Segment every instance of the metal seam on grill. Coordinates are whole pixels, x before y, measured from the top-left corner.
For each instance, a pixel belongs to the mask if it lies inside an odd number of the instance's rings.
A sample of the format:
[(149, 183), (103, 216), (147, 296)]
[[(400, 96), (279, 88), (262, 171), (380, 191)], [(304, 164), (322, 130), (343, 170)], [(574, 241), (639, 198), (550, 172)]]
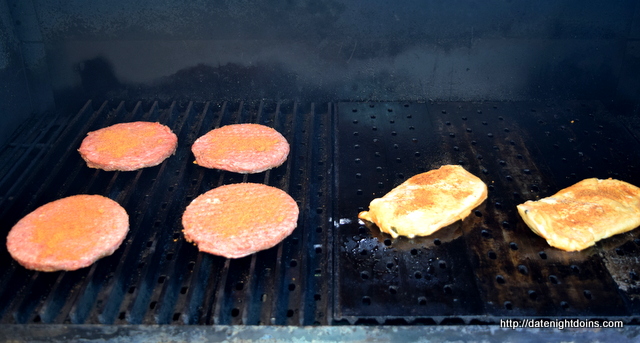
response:
[[(311, 164), (314, 160), (314, 145), (318, 142), (314, 140), (314, 125), (316, 115), (315, 110), (315, 104), (311, 103), (309, 114), (305, 115), (307, 124), (305, 128), (305, 141), (306, 151), (304, 151), (305, 160), (303, 168), (305, 172), (300, 177), (308, 182), (301, 182), (303, 188), (298, 191), (302, 194), (309, 194), (311, 178), (316, 175), (312, 171)], [(298, 255), (297, 264), (295, 267), (297, 272), (294, 276), (301, 288), (299, 292), (300, 296), (294, 299), (293, 303), (299, 307), (298, 318), (296, 325), (305, 325), (305, 309), (310, 303), (305, 301), (307, 297), (305, 295), (308, 290), (304, 281), (305, 278), (311, 278), (311, 274), (305, 269), (307, 265), (307, 255), (304, 251), (300, 251)], [(313, 209), (312, 203), (315, 196), (311, 197), (304, 197), (303, 195), (302, 200), (301, 208), (306, 210), (301, 211), (300, 223), (310, 223), (310, 213)], [(311, 229), (310, 225), (299, 225), (296, 230), (299, 230), (298, 236), (303, 236), (299, 246), (305, 247), (310, 246), (308, 240), (311, 233), (306, 231)], [(301, 276), (299, 270), (307, 271)], [(292, 270), (291, 266), (288, 270)]]
[[(309, 247), (318, 242), (318, 236), (323, 237), (327, 234), (326, 219), (331, 212), (329, 202), (325, 199), (331, 199), (329, 192), (326, 188), (329, 179), (323, 171), (326, 162), (323, 154), (329, 154), (330, 146), (327, 133), (331, 126), (325, 124), (326, 120), (331, 118), (330, 104), (328, 107), (328, 113), (314, 113), (313, 131), (310, 136), (314, 141), (310, 162), (311, 175), (320, 178), (315, 182), (310, 184), (308, 188), (322, 191), (322, 195), (311, 192), (304, 192), (310, 195), (310, 209), (319, 206), (324, 206), (323, 212), (317, 216), (315, 220), (310, 220), (305, 228), (309, 232), (304, 236), (309, 238), (302, 247)], [(330, 253), (330, 246), (321, 241), (322, 246), (327, 247), (322, 254), (317, 254), (309, 248), (303, 254), (306, 258), (306, 266), (300, 269), (306, 277), (303, 282), (305, 286), (302, 300), (305, 310), (304, 315), (301, 315), (300, 325), (308, 325), (327, 324), (326, 320), (327, 314), (324, 308), (318, 309), (319, 300), (326, 297), (326, 292), (321, 288), (328, 283), (322, 282), (329, 274), (321, 268), (321, 263)], [(312, 134), (317, 131), (318, 137)], [(316, 228), (322, 228), (319, 233)], [(321, 273), (316, 275), (317, 271)]]
[[(297, 229), (283, 243), (283, 248), (282, 260), (280, 261), (282, 273), (281, 284), (276, 291), (282, 299), (279, 303), (282, 304), (276, 315), (282, 316), (281, 323), (291, 324), (296, 322), (296, 317), (298, 317), (300, 312), (299, 308), (302, 304), (298, 300), (300, 291), (293, 292), (297, 288), (295, 283), (290, 283), (296, 280), (300, 281), (299, 268), (291, 268), (291, 261), (296, 259), (296, 263), (303, 263), (300, 250), (300, 237), (304, 235), (304, 227), (299, 224)], [(295, 147), (290, 156), (292, 173), (285, 179), (288, 180), (287, 191), (294, 199), (299, 199), (300, 215), (298, 219), (298, 223), (307, 222), (309, 208), (307, 198), (299, 195), (299, 189), (293, 185), (300, 184), (302, 180), (308, 180), (308, 170), (300, 166), (300, 157), (303, 153), (307, 160), (311, 157), (308, 151), (310, 144), (308, 124), (310, 121), (309, 114), (303, 109), (297, 108), (294, 113), (294, 121), (291, 126), (291, 130), (294, 137), (291, 145)], [(306, 161), (302, 164), (306, 165)]]

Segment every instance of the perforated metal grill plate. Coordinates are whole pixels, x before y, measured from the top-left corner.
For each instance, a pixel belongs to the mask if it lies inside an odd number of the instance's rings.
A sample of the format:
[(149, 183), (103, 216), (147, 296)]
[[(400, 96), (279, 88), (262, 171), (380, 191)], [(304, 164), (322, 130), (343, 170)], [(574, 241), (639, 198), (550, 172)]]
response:
[[(597, 103), (448, 103), (339, 103), (337, 113), (338, 143), (338, 174), (335, 251), (336, 289), (334, 318), (352, 323), (457, 323), (494, 322), (507, 317), (623, 317), (629, 320), (638, 313), (636, 282), (640, 268), (635, 262), (640, 255), (638, 230), (611, 238), (581, 252), (567, 253), (551, 247), (527, 227), (517, 214), (516, 205), (525, 201), (548, 196), (584, 178), (617, 178), (640, 186), (638, 142)], [(471, 216), (428, 237), (395, 239), (357, 221), (358, 212), (367, 209), (370, 201), (385, 194), (410, 176), (439, 167), (444, 164), (459, 164), (482, 179), (489, 186), (489, 197)]]

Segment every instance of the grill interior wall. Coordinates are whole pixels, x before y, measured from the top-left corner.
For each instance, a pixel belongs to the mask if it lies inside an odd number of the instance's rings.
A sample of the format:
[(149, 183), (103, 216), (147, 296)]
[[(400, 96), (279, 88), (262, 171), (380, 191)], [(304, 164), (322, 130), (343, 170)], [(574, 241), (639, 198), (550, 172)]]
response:
[[(640, 9), (635, 0), (575, 2), (570, 0), (534, 3), (493, 0), (480, 4), (471, 0), (458, 1), (454, 7), (438, 0), (407, 1), (401, 7), (382, 0), (367, 4), (341, 0), (325, 0), (276, 4), (252, 0), (242, 1), (175, 4), (159, 1), (141, 3), (121, 0), (100, 4), (71, 0), (61, 6), (59, 2), (47, 0), (4, 0), (0, 6), (0, 21), (13, 38), (0, 35), (0, 49), (9, 53), (0, 55), (0, 70), (12, 87), (5, 88), (12, 96), (0, 95), (0, 99), (38, 111), (54, 107), (76, 110), (87, 99), (145, 99), (170, 101), (180, 98), (203, 102), (213, 97), (223, 100), (252, 99), (297, 99), (308, 102), (348, 100), (398, 101), (403, 100), (503, 100), (586, 99), (610, 101), (636, 113), (640, 86), (635, 76), (639, 69)], [(12, 116), (0, 118), (8, 123)], [(11, 63), (3, 63), (6, 55)]]

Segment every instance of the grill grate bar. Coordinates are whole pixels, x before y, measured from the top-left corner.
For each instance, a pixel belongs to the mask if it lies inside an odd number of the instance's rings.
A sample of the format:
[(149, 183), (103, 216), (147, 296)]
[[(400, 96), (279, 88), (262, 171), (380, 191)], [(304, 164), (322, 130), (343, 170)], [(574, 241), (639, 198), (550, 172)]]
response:
[[(92, 314), (91, 322), (98, 322), (108, 324), (115, 322), (117, 316), (120, 316), (118, 310), (126, 291), (125, 288), (133, 276), (132, 265), (143, 263), (145, 258), (141, 258), (141, 253), (137, 248), (144, 246), (150, 242), (149, 236), (154, 237), (148, 230), (162, 230), (162, 214), (158, 215), (152, 223), (147, 217), (149, 212), (155, 212), (158, 204), (156, 194), (158, 192), (166, 192), (170, 193), (168, 189), (163, 189), (162, 185), (172, 181), (163, 181), (170, 177), (173, 166), (172, 160), (167, 160), (161, 164), (155, 177), (147, 184), (146, 178), (141, 177), (146, 170), (136, 171), (136, 180), (129, 185), (119, 193), (123, 197), (135, 197), (133, 186), (148, 188), (148, 194), (136, 202), (138, 206), (132, 214), (132, 228), (139, 228), (130, 232), (122, 259), (129, 262), (119, 264), (114, 272), (114, 276), (105, 286), (98, 296)], [(158, 120), (162, 123), (167, 123), (176, 113), (174, 104), (169, 108)], [(179, 117), (178, 122), (174, 125), (169, 123), (175, 133), (180, 137), (183, 122)], [(138, 177), (144, 180), (138, 185)], [(187, 111), (192, 104), (188, 104)], [(153, 109), (147, 113), (154, 113)], [(141, 228), (149, 228), (144, 230)]]
[[(7, 312), (15, 314), (13, 320), (19, 323), (23, 323), (28, 320), (32, 310), (36, 305), (39, 300), (45, 296), (43, 293), (33, 292), (30, 291), (35, 281), (39, 284), (38, 288), (46, 289), (50, 289), (52, 280), (51, 274), (27, 271), (20, 267), (18, 267), (16, 262), (12, 261), (5, 250), (5, 255), (11, 262), (6, 275), (4, 275), (3, 280), (10, 280), (7, 285), (12, 284), (23, 285), (22, 291), (16, 296), (8, 297), (4, 300), (0, 297), (0, 309), (5, 308), (4, 301), (12, 302), (7, 307)], [(20, 211), (20, 217), (25, 215), (29, 211), (35, 209), (34, 203), (38, 198), (38, 194), (43, 192), (47, 188), (51, 186), (51, 182), (54, 176), (60, 172), (60, 163), (44, 182), (40, 186), (36, 191), (36, 196), (32, 197), (30, 202), (25, 208)], [(97, 113), (96, 111), (92, 117), (96, 118), (106, 105), (106, 102)], [(46, 166), (43, 162), (39, 169), (46, 170)], [(0, 215), (7, 213), (11, 215), (13, 211), (4, 210), (6, 211)], [(61, 159), (66, 161), (67, 154)], [(79, 115), (85, 113), (80, 111)], [(3, 322), (10, 319), (6, 318)], [(14, 223), (17, 219), (11, 221)], [(43, 285), (49, 285), (44, 288)], [(87, 106), (82, 109), (86, 110)], [(77, 121), (74, 118), (73, 122)]]
[[(104, 102), (94, 112), (89, 101), (61, 130), (50, 149), (51, 153), (38, 163), (34, 171), (25, 174), (25, 180), (44, 180), (40, 184), (19, 185), (21, 195), (10, 205), (22, 212), (6, 211), (2, 220), (11, 223), (37, 206), (60, 197), (81, 193), (103, 194), (118, 201), (130, 215), (130, 232), (121, 248), (87, 268), (71, 272), (39, 273), (26, 270), (13, 262), (5, 251), (0, 272), (7, 277), (0, 282), (7, 286), (0, 294), (0, 323), (85, 324), (270, 324), (307, 325), (327, 322), (326, 300), (330, 291), (330, 274), (324, 270), (330, 250), (326, 246), (328, 209), (330, 179), (313, 175), (330, 164), (325, 155), (330, 149), (328, 140), (332, 118), (319, 116), (315, 103), (306, 108), (295, 102), (259, 103), (184, 103)], [(182, 211), (195, 196), (219, 185), (238, 182), (256, 182), (269, 184), (289, 192), (302, 208), (298, 226), (293, 235), (276, 247), (243, 259), (231, 260), (198, 252), (194, 246), (183, 241), (181, 222)], [(179, 137), (179, 151), (159, 166), (132, 172), (106, 172), (88, 168), (75, 151), (87, 132), (116, 123), (135, 120), (159, 121), (170, 126)], [(263, 173), (245, 175), (205, 169), (194, 165), (189, 147), (195, 139), (215, 127), (240, 122), (255, 122), (274, 127), (291, 142), (291, 156), (282, 166)], [(324, 166), (315, 164), (318, 157), (323, 159)], [(317, 194), (309, 199), (309, 191)], [(318, 275), (307, 275), (311, 270)]]
[[(149, 288), (154, 286), (147, 276), (152, 264), (148, 262), (149, 257), (154, 253), (158, 245), (156, 241), (159, 231), (163, 228), (159, 225), (167, 214), (159, 209), (165, 206), (165, 202), (158, 197), (156, 199), (155, 193), (165, 194), (167, 186), (165, 180), (171, 173), (171, 161), (167, 160), (160, 165), (154, 177), (150, 175), (141, 178), (142, 182), (136, 188), (142, 188), (150, 190), (143, 198), (136, 201), (139, 205), (132, 213), (135, 222), (136, 230), (131, 232), (129, 236), (130, 248), (125, 248), (125, 259), (130, 262), (125, 263), (116, 275), (114, 282), (118, 282), (115, 296), (119, 296), (125, 292), (121, 287), (130, 286), (134, 277), (139, 276), (143, 283), (127, 289), (127, 293), (132, 293), (136, 296), (128, 305), (128, 310), (124, 313), (132, 323), (140, 323), (146, 306), (145, 301), (148, 296)], [(104, 302), (101, 296), (95, 304), (96, 308), (93, 311), (93, 316), (106, 323), (114, 322), (116, 315), (120, 316), (115, 306), (111, 305), (106, 309), (102, 308)], [(175, 101), (167, 110), (160, 111), (158, 120), (173, 127), (172, 119), (179, 116)], [(138, 174), (143, 173), (150, 174), (152, 170), (142, 169)], [(116, 303), (118, 298), (108, 300)], [(132, 192), (125, 192), (128, 196), (132, 196)], [(179, 134), (180, 126), (174, 131)], [(102, 296), (107, 298), (109, 292)], [(138, 267), (134, 270), (131, 266)]]
[[(190, 273), (184, 278), (182, 290), (186, 287), (185, 303), (187, 307), (183, 312), (183, 319), (185, 323), (192, 324), (203, 323), (203, 308), (207, 308), (204, 304), (210, 304), (210, 300), (203, 301), (212, 267), (211, 262), (213, 258), (207, 254), (195, 254), (195, 262), (187, 264), (187, 271)], [(212, 127), (218, 127), (227, 105), (225, 101), (221, 106), (220, 112), (213, 114), (210, 102), (206, 104), (201, 117), (196, 121), (197, 123), (186, 139), (187, 144), (191, 145), (197, 138), (207, 132)], [(183, 206), (186, 207), (199, 193), (205, 172), (203, 168), (199, 168), (196, 173), (197, 177), (191, 179), (190, 185), (187, 191)], [(191, 159), (190, 155), (186, 161), (187, 165)], [(214, 124), (208, 124), (210, 120), (214, 120)], [(194, 259), (193, 255), (190, 255), (190, 259)]]
[[(274, 325), (284, 325), (286, 320), (286, 309), (283, 307), (288, 306), (284, 292), (284, 283), (285, 273), (283, 265), (284, 255), (286, 256), (285, 245), (281, 243), (277, 247), (277, 254), (275, 260), (275, 266), (273, 267), (275, 278), (272, 294), (271, 303), (271, 316), (268, 323)], [(291, 145), (298, 147), (300, 146), (298, 142), (295, 127), (300, 118), (298, 117), (299, 104), (295, 102), (292, 109), (292, 115), (286, 117), (291, 119), (284, 122), (284, 126), (280, 126), (280, 132), (284, 132), (287, 139)], [(293, 165), (295, 161), (294, 153), (290, 153), (290, 158), (287, 159), (284, 175), (277, 186), (290, 194), (290, 186), (289, 181), (293, 172)], [(282, 120), (277, 116), (274, 124), (278, 125)], [(289, 237), (284, 241), (290, 242), (293, 237)], [(299, 199), (294, 198), (300, 207)]]
[[(13, 156), (7, 158), (13, 161), (12, 167), (6, 172), (4, 177), (0, 181), (0, 190), (4, 187), (8, 180), (12, 180), (12, 184), (6, 192), (2, 192), (3, 196), (0, 199), (0, 206), (2, 206), (5, 199), (11, 196), (23, 179), (42, 157), (49, 147), (51, 143), (59, 134), (62, 129), (63, 125), (58, 125), (58, 128), (52, 132), (51, 131), (58, 121), (57, 115), (51, 120), (44, 117), (36, 124), (36, 127), (44, 126), (36, 137), (32, 138), (28, 135), (25, 135), (24, 140), (27, 143), (15, 143), (10, 146), (15, 147)], [(46, 135), (50, 135), (49, 139), (44, 142)], [(20, 170), (20, 175), (13, 175), (18, 170)], [(30, 161), (26, 166), (24, 165), (29, 157)], [(25, 148), (24, 152), (19, 148)], [(37, 150), (35, 154), (32, 151)]]
[[(227, 316), (221, 317), (223, 305), (228, 299), (227, 297), (217, 297), (216, 301), (208, 320), (207, 325), (223, 325), (228, 324)], [(229, 293), (226, 288), (229, 271), (232, 260), (230, 259), (225, 259), (219, 279), (217, 281), (217, 286), (215, 294), (220, 295)]]
[[(18, 187), (17, 189), (8, 191), (1, 201), (0, 204), (3, 210), (0, 210), (0, 216), (4, 217), (8, 213), (15, 213), (15, 211), (9, 211), (14, 205), (15, 199), (10, 203), (4, 203), (10, 199), (10, 194), (23, 194), (28, 185), (34, 185), (34, 179), (43, 179), (46, 181), (40, 184), (39, 182), (40, 188), (44, 188), (50, 180), (49, 180), (58, 170), (53, 169), (53, 170), (45, 166), (55, 165), (53, 156), (59, 157), (62, 152), (58, 151), (52, 150), (50, 156), (41, 161), (40, 165), (33, 168), (34, 172), (26, 175), (30, 175), (21, 183), (15, 183), (14, 187)], [(64, 146), (63, 142), (68, 139), (72, 139), (69, 135), (74, 134), (72, 129), (80, 119), (89, 114), (91, 105), (91, 101), (88, 101), (85, 105), (72, 120), (68, 123), (67, 127), (58, 137), (53, 146)], [(91, 118), (95, 119), (106, 104), (105, 102), (101, 109), (92, 113), (94, 113)], [(24, 204), (18, 204), (18, 206), (23, 207), (21, 214), (25, 215), (27, 206)], [(42, 173), (43, 169), (48, 171), (48, 173)], [(34, 177), (37, 175), (41, 176), (38, 178)], [(33, 198), (37, 197), (36, 193)]]
[[(289, 263), (289, 269), (291, 273), (290, 279), (298, 281), (290, 283), (288, 287), (290, 292), (296, 291), (300, 287), (299, 296), (293, 298), (290, 304), (296, 306), (300, 306), (298, 313), (295, 313), (298, 317), (294, 325), (305, 325), (306, 309), (308, 304), (305, 300), (309, 297), (305, 296), (309, 289), (303, 281), (306, 278), (311, 278), (311, 274), (305, 272), (308, 264), (306, 251), (298, 251), (298, 259), (292, 259)], [(301, 151), (301, 155), (291, 157), (304, 161), (301, 169), (302, 173), (300, 176), (303, 180), (312, 178), (311, 163), (313, 160), (314, 121), (316, 117), (315, 108), (315, 104), (312, 103), (304, 130), (306, 134), (304, 140), (304, 145), (307, 151)], [(299, 207), (302, 209), (300, 219), (300, 223), (310, 223), (310, 213), (313, 209), (310, 197), (304, 197)], [(298, 246), (309, 247), (310, 232), (311, 226), (298, 225), (298, 238), (302, 243)], [(302, 183), (295, 183), (299, 194), (309, 194), (310, 186), (310, 182)]]
[[(170, 267), (165, 269), (162, 275), (169, 275), (169, 282), (173, 282), (172, 286), (176, 288), (180, 287), (178, 291), (174, 290), (177, 297), (175, 306), (176, 312), (171, 313), (164, 301), (160, 304), (164, 311), (164, 322), (178, 322), (182, 317), (183, 323), (188, 323), (191, 316), (188, 306), (188, 298), (192, 293), (194, 287), (190, 287), (190, 280), (193, 275), (193, 268), (200, 260), (200, 256), (197, 257), (197, 262), (191, 263), (194, 257), (190, 251), (185, 251), (184, 246), (186, 243), (181, 240), (181, 223), (178, 217), (174, 222), (171, 240), (176, 247), (168, 249), (169, 251), (164, 258), (171, 261), (176, 260)], [(190, 132), (182, 134), (187, 137), (179, 137), (179, 141), (192, 142), (199, 136), (197, 134), (200, 129), (204, 120), (210, 113), (210, 102), (206, 102), (202, 110), (195, 119), (195, 123), (186, 122), (185, 126), (195, 128)], [(177, 188), (177, 180), (185, 178), (185, 171), (192, 160), (191, 155), (185, 154), (185, 156), (176, 157), (182, 161), (179, 171), (176, 169), (176, 178), (175, 182)], [(194, 193), (194, 179), (190, 184), (189, 188), (180, 189), (179, 197), (174, 196), (174, 198), (181, 198)], [(180, 208), (185, 208), (189, 201), (184, 201), (180, 203)], [(162, 292), (170, 294), (171, 292), (165, 290)], [(186, 270), (181, 266), (187, 266)], [(165, 295), (160, 297), (164, 299)], [(177, 206), (177, 202), (173, 206)], [(180, 273), (176, 272), (179, 269)]]
[[(195, 276), (188, 287), (189, 311), (187, 318), (190, 324), (204, 324), (208, 322), (211, 317), (212, 304), (216, 298), (214, 292), (217, 287), (211, 286), (211, 281), (215, 276), (215, 270), (220, 270), (220, 263), (222, 260), (207, 254), (197, 254), (193, 268), (194, 272), (191, 274)], [(227, 111), (227, 102), (223, 102), (220, 106), (220, 111), (213, 115), (208, 115), (205, 112), (205, 121), (201, 122), (201, 126), (191, 132), (190, 137), (187, 142), (190, 146), (200, 136), (212, 129), (220, 126), (224, 115)], [(198, 178), (193, 178), (189, 190), (185, 199), (185, 206), (205, 190), (205, 186), (213, 175), (212, 173), (207, 173), (202, 167), (194, 171)]]
[[(101, 305), (100, 298), (102, 286), (108, 285), (113, 276), (114, 271), (118, 266), (118, 261), (122, 259), (122, 252), (129, 250), (125, 249), (118, 249), (114, 254), (95, 263), (91, 269), (92, 272), (85, 278), (78, 291), (78, 295), (74, 302), (75, 305), (70, 309), (69, 316), (71, 322), (75, 324), (85, 323), (92, 315), (92, 309), (96, 304)], [(110, 173), (97, 170), (90, 180), (90, 184), (96, 183), (99, 185), (107, 184), (103, 191), (103, 195), (114, 199), (120, 203), (123, 207), (127, 208), (131, 197), (131, 192), (138, 183), (144, 170), (141, 170), (129, 173), (117, 172)], [(110, 121), (102, 123), (98, 128), (108, 126), (120, 122), (125, 122), (130, 121), (136, 113), (132, 112), (127, 113), (124, 108), (124, 104), (122, 101), (113, 113), (114, 115)], [(143, 120), (151, 120), (156, 117), (157, 113), (153, 109), (141, 115)], [(132, 228), (128, 236), (135, 235), (136, 228)], [(158, 170), (159, 176), (164, 169), (164, 163)], [(98, 264), (102, 267), (97, 269)], [(129, 239), (125, 239), (125, 244), (128, 240)]]
[[(250, 324), (256, 324), (259, 320), (253, 310), (254, 305), (256, 302), (254, 294), (258, 290), (254, 287), (256, 282), (256, 267), (258, 254), (252, 254), (250, 257), (250, 265), (248, 271), (247, 281), (238, 283), (235, 288), (245, 291), (243, 293), (244, 302), (242, 306), (239, 310), (239, 314), (241, 319), (241, 324), (247, 325)], [(264, 102), (260, 101), (256, 116), (250, 122), (261, 124), (264, 112)], [(269, 184), (269, 178), (271, 171), (267, 170), (264, 174), (262, 181), (265, 184)], [(244, 175), (243, 182), (247, 182), (248, 178), (248, 174)]]
[(244, 300), (243, 306), (239, 310), (239, 314), (241, 314), (241, 324), (247, 325), (251, 324), (255, 325), (258, 321), (254, 319), (252, 308), (254, 304), (254, 296), (256, 289), (254, 288), (256, 271), (257, 258), (258, 254), (254, 254), (249, 257), (250, 261), (250, 265), (248, 269), (248, 274), (246, 283), (241, 282), (236, 285), (236, 289), (243, 290), (244, 292), (243, 296)]
[[(233, 317), (237, 317), (236, 309), (232, 303), (234, 299), (235, 294), (231, 294), (233, 280), (237, 277), (232, 270), (231, 282), (229, 279), (230, 269), (243, 270), (243, 266), (244, 260), (227, 259), (219, 258), (224, 260), (223, 269), (217, 282), (216, 295), (225, 295), (227, 296), (217, 297), (211, 315), (209, 324), (221, 324), (219, 325), (231, 324), (234, 319)], [(240, 102), (237, 110), (229, 111), (229, 115), (222, 117), (221, 125), (236, 124), (243, 122), (243, 117), (246, 117), (246, 108), (244, 102)], [(221, 172), (217, 183), (211, 187), (201, 192), (201, 194), (215, 187), (231, 183), (237, 182), (238, 176), (227, 172)], [(244, 180), (246, 175), (239, 177)]]
[[(279, 300), (281, 318), (285, 321), (281, 324), (298, 325), (302, 319), (305, 305), (302, 300), (302, 294), (306, 291), (302, 282), (303, 278), (309, 276), (302, 276), (299, 264), (304, 264), (305, 260), (301, 248), (306, 243), (304, 239), (307, 235), (308, 225), (302, 225), (309, 222), (309, 214), (312, 210), (309, 205), (310, 199), (302, 194), (309, 194), (302, 192), (302, 188), (311, 182), (304, 183), (301, 181), (310, 179), (307, 161), (311, 158), (311, 134), (313, 129), (311, 125), (315, 116), (313, 102), (308, 110), (297, 104), (294, 108), (294, 119), (290, 126), (293, 133), (293, 144), (301, 150), (290, 155), (291, 166), (285, 179), (288, 180), (287, 191), (297, 201), (300, 211), (298, 226), (287, 240), (290, 244), (284, 245), (281, 263), (282, 283), (279, 288)], [(299, 113), (304, 113), (300, 117)]]
[[(183, 150), (176, 154), (175, 158), (167, 161), (169, 171), (161, 183), (169, 187), (163, 190), (165, 194), (160, 204), (161, 209), (167, 209), (154, 217), (155, 223), (160, 222), (167, 223), (158, 227), (159, 231), (155, 239), (155, 254), (146, 264), (151, 265), (150, 261), (160, 261), (154, 265), (159, 266), (153, 274), (146, 274), (146, 279), (157, 280), (157, 285), (153, 287), (151, 295), (151, 302), (157, 301), (158, 305), (153, 308), (149, 307), (142, 323), (151, 322), (168, 323), (172, 305), (176, 298), (164, 296), (167, 287), (175, 287), (175, 282), (179, 281), (180, 272), (182, 268), (176, 263), (181, 262), (176, 257), (176, 249), (170, 246), (175, 242), (180, 242), (180, 217), (175, 218), (177, 213), (181, 213), (183, 209), (182, 202), (173, 200), (183, 198), (185, 189), (178, 186), (186, 168), (188, 154)], [(185, 119), (189, 117), (194, 104), (190, 102), (187, 107), (178, 118), (180, 122), (173, 124), (176, 134), (181, 134)], [(164, 299), (161, 301), (155, 299)]]
[[(80, 281), (75, 276), (76, 273), (62, 273), (65, 277), (61, 285), (57, 285), (56, 289), (52, 292), (53, 296), (51, 301), (54, 301), (68, 292), (70, 287), (68, 285), (75, 283)], [(100, 171), (91, 171), (92, 176), (90, 178), (88, 182), (80, 182), (85, 186), (81, 189), (77, 193), (94, 193), (90, 191), (91, 187), (96, 181), (96, 179), (100, 178)], [(67, 308), (66, 310), (56, 311), (50, 315), (42, 316), (44, 318), (53, 318), (53, 316), (58, 315), (57, 321), (60, 322), (65, 321), (67, 315), (71, 309)], [(109, 193), (109, 190), (113, 185), (114, 180), (119, 173), (113, 173), (108, 184), (106, 193)], [(91, 280), (93, 277), (93, 269), (89, 275), (83, 276), (86, 280)], [(118, 196), (118, 200), (121, 204), (127, 201)], [(48, 311), (52, 311), (51, 306), (44, 304)], [(80, 292), (79, 291), (72, 293), (75, 295), (80, 296)], [(75, 314), (72, 316), (78, 320), (79, 316)], [(140, 177), (136, 172), (135, 181)], [(79, 289), (85, 289), (81, 285)]]
[[(273, 277), (271, 273), (274, 261), (277, 261), (277, 256), (282, 253), (280, 248), (281, 244), (278, 248), (260, 252), (255, 255), (255, 266), (252, 264), (251, 284), (246, 291), (247, 295), (253, 301), (247, 301), (243, 308), (243, 319), (242, 323), (248, 325), (267, 324), (271, 321), (272, 315), (272, 300), (274, 292), (274, 288)], [(263, 115), (258, 123), (276, 128), (280, 128), (276, 124), (282, 116), (281, 113), (282, 109), (281, 102), (277, 102), (273, 110), (263, 110), (271, 113), (267, 116)], [(278, 175), (272, 176), (272, 172), (270, 169), (265, 175), (265, 183), (276, 187), (280, 187), (274, 181)], [(291, 161), (287, 161), (284, 165), (288, 166)]]
[[(48, 114), (39, 116), (33, 115), (24, 122), (8, 139), (0, 155), (0, 161), (11, 163), (3, 163), (0, 167), (0, 174), (3, 175), (0, 179), (0, 186), (4, 185), (6, 181), (12, 179), (15, 170), (17, 165), (26, 158), (25, 149), (34, 146), (46, 147), (47, 143), (42, 143), (39, 138), (45, 133), (44, 127), (53, 125), (55, 121), (51, 121)], [(48, 142), (55, 141), (56, 137), (51, 137)], [(5, 194), (8, 192), (1, 190), (0, 194)], [(61, 118), (61, 122), (68, 118)], [(56, 116), (61, 117), (57, 113)]]
[[(327, 104), (327, 112), (323, 113), (312, 102), (310, 113), (311, 119), (307, 126), (308, 136), (307, 140), (308, 146), (307, 157), (303, 168), (306, 172), (302, 179), (312, 179), (312, 182), (306, 182), (298, 183), (301, 194), (308, 194), (308, 204), (302, 207), (309, 210), (307, 216), (302, 221), (308, 225), (303, 225), (303, 237), (301, 247), (308, 247), (300, 251), (300, 263), (293, 268), (298, 268), (298, 274), (301, 293), (297, 301), (303, 305), (300, 310), (299, 319), (295, 325), (310, 325), (327, 324), (326, 301), (326, 288), (327, 284), (323, 282), (323, 276), (332, 274), (326, 270), (328, 263), (324, 265), (331, 253), (325, 238), (330, 235), (328, 227), (331, 201), (325, 199), (332, 199), (329, 189), (328, 176), (333, 175), (327, 162), (331, 160), (326, 154), (332, 149), (327, 149), (331, 141), (329, 133), (331, 129), (331, 104)], [(316, 142), (326, 142), (325, 145), (316, 144)]]

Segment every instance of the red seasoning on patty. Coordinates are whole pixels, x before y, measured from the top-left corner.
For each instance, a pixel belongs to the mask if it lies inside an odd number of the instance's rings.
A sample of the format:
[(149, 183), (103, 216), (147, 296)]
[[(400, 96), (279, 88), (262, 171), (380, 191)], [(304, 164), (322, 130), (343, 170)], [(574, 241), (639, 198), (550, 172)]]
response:
[(14, 259), (27, 269), (42, 271), (74, 270), (89, 266), (99, 259), (112, 254), (121, 244), (125, 238), (129, 229), (129, 217), (125, 210), (116, 202), (101, 195), (76, 195), (57, 200), (43, 205), (27, 215), (15, 224), (8, 234), (6, 243), (8, 251)]
[(241, 173), (258, 173), (282, 165), (287, 158), (290, 148), (286, 138), (273, 128), (258, 124), (234, 124), (221, 127), (210, 131), (195, 141), (192, 148), (198, 165), (208, 168), (212, 168)]
[(83, 141), (78, 151), (86, 162), (88, 167), (112, 171), (131, 171), (147, 167), (155, 166), (159, 164), (175, 152), (177, 145), (177, 137), (168, 126), (153, 122), (131, 122), (117, 124), (88, 133), (87, 137)]
[(273, 247), (290, 235), (297, 226), (299, 211), (297, 204), (293, 198), (280, 189), (262, 184), (248, 183), (240, 183), (221, 186), (199, 196), (189, 204), (183, 215), (182, 222), (184, 227), (183, 232), (187, 241), (195, 243), (200, 251), (230, 258), (239, 258)]

